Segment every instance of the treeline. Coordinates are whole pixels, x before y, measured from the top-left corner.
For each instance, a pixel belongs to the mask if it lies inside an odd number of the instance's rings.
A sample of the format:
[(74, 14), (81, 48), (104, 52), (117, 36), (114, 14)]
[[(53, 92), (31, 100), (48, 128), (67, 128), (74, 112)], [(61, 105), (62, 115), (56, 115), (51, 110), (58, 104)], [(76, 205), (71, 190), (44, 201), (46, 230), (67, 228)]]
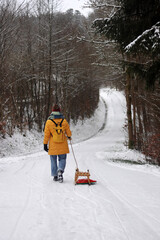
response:
[(54, 103), (60, 104), (64, 114), (69, 122), (71, 118), (75, 122), (80, 118), (90, 117), (96, 108), (99, 100), (99, 84), (96, 75), (96, 70), (93, 64), (95, 58), (94, 47), (87, 41), (82, 41), (81, 37), (89, 38), (87, 31), (87, 22), (85, 17), (78, 11), (68, 10), (66, 13), (56, 12), (55, 0), (43, 1), (40, 0), (34, 1), (34, 5), (25, 5), (17, 6), (15, 0), (9, 0), (5, 1), (1, 0), (0, 3), (0, 81), (1, 85), (0, 90), (0, 132), (3, 137), (6, 133), (12, 135), (16, 126), (22, 131), (36, 127), (41, 131)]
[(122, 63), (125, 79), (124, 85), (126, 94), (127, 106), (128, 131), (129, 137), (128, 144), (129, 148), (134, 148), (144, 152), (148, 156), (149, 156), (152, 163), (158, 163), (160, 166), (160, 13), (160, 0), (97, 0), (99, 1), (90, 0), (91, 5), (100, 13), (98, 18), (94, 21), (93, 26), (95, 30), (108, 40), (111, 40), (116, 42), (123, 57)]

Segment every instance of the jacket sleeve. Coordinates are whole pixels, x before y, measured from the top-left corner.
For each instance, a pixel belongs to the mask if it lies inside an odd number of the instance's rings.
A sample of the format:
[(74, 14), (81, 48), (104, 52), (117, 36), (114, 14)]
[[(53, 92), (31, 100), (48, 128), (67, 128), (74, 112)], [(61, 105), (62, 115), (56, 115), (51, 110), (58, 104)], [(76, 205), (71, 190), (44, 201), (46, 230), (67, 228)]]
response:
[(45, 127), (44, 134), (44, 139), (43, 144), (48, 144), (49, 139), (51, 135), (50, 134), (49, 125), (47, 120)]
[(65, 121), (66, 122), (65, 126), (66, 124), (65, 129), (66, 133), (68, 137), (71, 137), (72, 134), (68, 123), (69, 122)]

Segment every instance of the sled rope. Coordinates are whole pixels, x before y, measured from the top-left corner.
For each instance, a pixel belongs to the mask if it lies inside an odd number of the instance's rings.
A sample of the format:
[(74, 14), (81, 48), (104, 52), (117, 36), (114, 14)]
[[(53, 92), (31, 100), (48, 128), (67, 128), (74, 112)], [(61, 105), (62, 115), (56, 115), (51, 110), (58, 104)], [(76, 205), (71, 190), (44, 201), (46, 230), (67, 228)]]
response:
[(90, 179), (90, 173), (88, 169), (87, 172), (83, 172), (79, 171), (78, 166), (78, 165), (74, 152), (71, 140), (70, 141), (71, 147), (73, 155), (76, 165), (75, 180), (74, 179), (75, 185), (81, 183), (79, 182), (78, 182), (78, 178), (82, 176), (87, 177), (86, 181), (85, 179), (80, 179), (79, 181), (82, 181), (83, 180), (83, 183), (89, 183), (87, 184), (91, 185), (91, 181), (92, 181), (92, 183), (95, 181), (91, 180)]
[(78, 165), (74, 152), (72, 144), (72, 141), (70, 140), (71, 147), (73, 155), (76, 165), (76, 166), (78, 170)]

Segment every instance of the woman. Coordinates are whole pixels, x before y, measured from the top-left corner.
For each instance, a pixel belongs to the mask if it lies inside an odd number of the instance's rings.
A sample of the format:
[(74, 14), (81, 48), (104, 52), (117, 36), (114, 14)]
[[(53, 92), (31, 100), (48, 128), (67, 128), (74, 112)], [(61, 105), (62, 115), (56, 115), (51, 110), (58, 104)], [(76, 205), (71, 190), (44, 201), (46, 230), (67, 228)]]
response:
[[(71, 139), (71, 131), (68, 122), (64, 118), (60, 110), (60, 107), (56, 104), (55, 104), (52, 110), (52, 112), (47, 121), (45, 126), (44, 137), (44, 142), (43, 140), (44, 146), (44, 150), (50, 155), (51, 165), (51, 176), (53, 176), (53, 180), (56, 181), (63, 182), (63, 174), (65, 169), (67, 153), (69, 153), (69, 151), (67, 139)], [(47, 145), (49, 141), (49, 149), (48, 149)], [(58, 165), (57, 162), (57, 157), (58, 159)]]

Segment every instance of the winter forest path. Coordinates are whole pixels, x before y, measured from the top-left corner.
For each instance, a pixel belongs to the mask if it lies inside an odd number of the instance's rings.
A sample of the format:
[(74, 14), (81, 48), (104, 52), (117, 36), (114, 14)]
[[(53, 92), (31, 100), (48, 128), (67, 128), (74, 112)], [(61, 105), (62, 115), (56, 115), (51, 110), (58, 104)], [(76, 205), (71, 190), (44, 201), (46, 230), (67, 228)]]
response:
[(76, 157), (81, 171), (85, 171), (90, 168), (91, 178), (97, 180), (97, 184), (92, 186), (84, 185), (74, 185), (75, 163), (71, 152), (68, 156), (66, 171), (64, 175), (64, 183), (53, 182), (50, 178), (50, 164), (48, 155), (44, 152), (25, 156), (20, 158), (17, 162), (0, 164), (0, 240), (83, 240), (97, 240), (160, 240), (160, 175), (147, 170), (142, 166), (127, 165), (115, 163), (110, 161), (111, 156), (117, 156), (124, 151), (125, 134), (123, 127), (125, 123), (125, 98), (122, 93), (114, 90), (104, 89), (101, 92), (101, 97), (105, 102), (107, 106), (107, 113), (106, 122), (100, 132), (93, 137), (87, 140), (73, 145)]

